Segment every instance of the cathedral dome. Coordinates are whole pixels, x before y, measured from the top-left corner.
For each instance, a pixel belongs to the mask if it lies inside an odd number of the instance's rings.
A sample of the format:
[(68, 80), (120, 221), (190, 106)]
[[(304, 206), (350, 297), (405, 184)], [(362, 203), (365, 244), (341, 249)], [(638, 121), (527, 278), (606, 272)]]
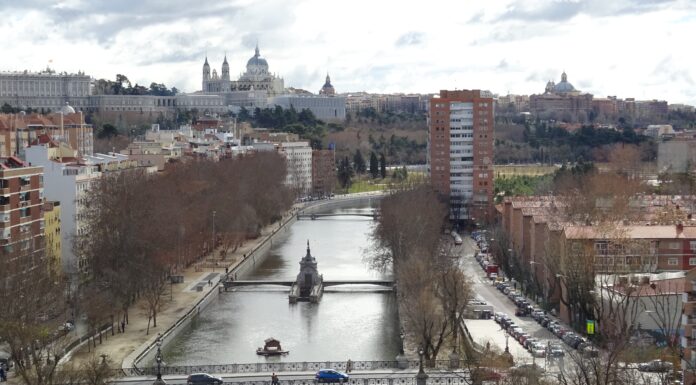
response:
[(266, 60), (260, 56), (258, 45), (255, 50), (255, 55), (247, 61), (247, 72), (252, 73), (264, 73), (268, 71), (268, 64)]
[(576, 90), (573, 86), (572, 84), (567, 81), (567, 76), (565, 72), (564, 71), (561, 78), (561, 82), (560, 82), (554, 86), (554, 91), (558, 93), (568, 93), (575, 92)]

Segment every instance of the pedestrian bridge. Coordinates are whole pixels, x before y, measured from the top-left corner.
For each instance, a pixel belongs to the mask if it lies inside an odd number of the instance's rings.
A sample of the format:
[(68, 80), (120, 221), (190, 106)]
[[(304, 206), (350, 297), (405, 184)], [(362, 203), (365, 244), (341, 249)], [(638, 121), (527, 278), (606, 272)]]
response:
[(315, 213), (311, 214), (299, 213), (297, 215), (297, 220), (305, 219), (309, 219), (313, 220), (321, 218), (336, 217), (362, 217), (375, 219), (379, 218), (380, 213), (376, 211), (372, 213)]
[[(222, 282), (225, 290), (229, 288), (247, 286), (271, 285), (291, 287), (297, 281), (291, 280), (230, 280)], [(374, 280), (323, 280), (322, 283), (324, 287), (330, 286), (349, 285), (372, 285), (388, 287), (393, 287), (393, 281), (385, 279), (376, 279)]]

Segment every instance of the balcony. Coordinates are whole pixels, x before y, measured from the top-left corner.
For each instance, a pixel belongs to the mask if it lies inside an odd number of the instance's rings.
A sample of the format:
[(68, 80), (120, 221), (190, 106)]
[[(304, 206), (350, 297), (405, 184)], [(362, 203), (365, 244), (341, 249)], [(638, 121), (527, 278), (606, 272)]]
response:
[(696, 316), (695, 312), (690, 314), (682, 314), (682, 325), (685, 326), (696, 326)]
[(681, 344), (682, 342), (682, 347), (687, 348), (696, 348), (696, 338), (695, 338), (692, 336), (684, 336), (686, 337), (682, 337)]
[(686, 304), (687, 303), (696, 303), (696, 294), (692, 293), (694, 292), (690, 292), (688, 293), (682, 293), (682, 302)]

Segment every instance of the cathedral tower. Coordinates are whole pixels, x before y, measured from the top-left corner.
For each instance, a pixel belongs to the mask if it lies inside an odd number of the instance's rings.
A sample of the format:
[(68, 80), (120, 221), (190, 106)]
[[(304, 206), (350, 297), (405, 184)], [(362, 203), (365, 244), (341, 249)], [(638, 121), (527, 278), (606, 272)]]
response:
[(208, 91), (208, 85), (207, 87), (208, 82), (210, 79), (210, 66), (207, 59), (207, 55), (203, 66), (202, 92), (203, 91), (204, 92)]

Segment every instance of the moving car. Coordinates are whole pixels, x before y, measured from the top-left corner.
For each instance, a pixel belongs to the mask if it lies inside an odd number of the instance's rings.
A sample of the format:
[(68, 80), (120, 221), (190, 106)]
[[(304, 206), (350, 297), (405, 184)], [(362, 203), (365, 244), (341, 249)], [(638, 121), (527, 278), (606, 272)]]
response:
[(213, 376), (207, 373), (195, 373), (188, 376), (187, 381), (187, 385), (222, 385), (224, 380), (220, 377)]
[(315, 377), (316, 381), (321, 383), (326, 382), (336, 382), (341, 383), (349, 381), (349, 377), (347, 374), (331, 369), (321, 369), (316, 373)]

